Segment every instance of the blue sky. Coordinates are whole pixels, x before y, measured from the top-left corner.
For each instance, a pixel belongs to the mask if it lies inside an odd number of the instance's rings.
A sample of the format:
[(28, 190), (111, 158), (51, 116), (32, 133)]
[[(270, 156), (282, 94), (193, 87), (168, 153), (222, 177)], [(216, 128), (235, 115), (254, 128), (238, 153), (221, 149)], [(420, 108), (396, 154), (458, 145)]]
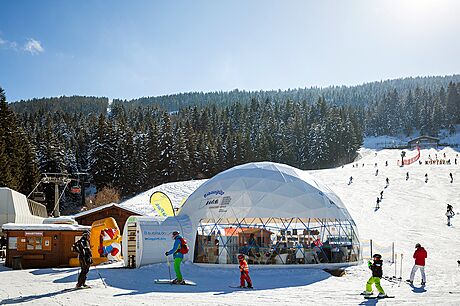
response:
[(345, 85), (409, 76), (446, 75), (460, 73), (460, 1), (453, 0), (319, 1), (214, 1), (27, 1), (1, 0), (0, 5), (0, 86), (5, 89), (8, 101), (38, 97), (69, 95), (92, 95), (116, 98), (131, 98), (194, 91), (281, 89), (316, 86)]

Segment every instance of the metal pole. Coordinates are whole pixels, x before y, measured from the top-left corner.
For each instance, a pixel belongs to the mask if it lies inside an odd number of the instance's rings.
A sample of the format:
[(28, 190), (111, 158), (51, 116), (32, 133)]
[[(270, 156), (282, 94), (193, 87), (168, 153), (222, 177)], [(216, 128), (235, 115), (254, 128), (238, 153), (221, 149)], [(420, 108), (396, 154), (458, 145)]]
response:
[(394, 248), (394, 241), (392, 244), (392, 263), (395, 263), (395, 259)]
[(394, 264), (395, 270), (393, 278), (396, 279), (397, 275), (397, 255), (396, 253), (395, 260)]
[(371, 259), (373, 255), (372, 252), (373, 254), (372, 249), (373, 251), (372, 239), (370, 239), (370, 253), (371, 253), (370, 255)]
[(400, 269), (400, 275), (399, 280), (402, 280), (402, 269), (403, 259), (403, 255), (401, 252), (401, 256)]
[(55, 184), (55, 207), (54, 214), (53, 212), (54, 217), (58, 217), (60, 216), (59, 201), (59, 186), (57, 182)]

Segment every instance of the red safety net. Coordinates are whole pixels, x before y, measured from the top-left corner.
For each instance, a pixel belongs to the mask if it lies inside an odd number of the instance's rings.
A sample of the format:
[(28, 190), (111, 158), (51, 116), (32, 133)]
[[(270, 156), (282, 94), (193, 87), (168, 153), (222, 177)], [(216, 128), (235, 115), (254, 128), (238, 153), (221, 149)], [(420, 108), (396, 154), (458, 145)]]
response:
[[(417, 151), (418, 151), (417, 155), (409, 159), (404, 159), (403, 161), (404, 165), (408, 165), (414, 163), (416, 161), (420, 158), (420, 147), (417, 147)], [(400, 166), (401, 162), (401, 160), (398, 160), (397, 163), (398, 166)]]

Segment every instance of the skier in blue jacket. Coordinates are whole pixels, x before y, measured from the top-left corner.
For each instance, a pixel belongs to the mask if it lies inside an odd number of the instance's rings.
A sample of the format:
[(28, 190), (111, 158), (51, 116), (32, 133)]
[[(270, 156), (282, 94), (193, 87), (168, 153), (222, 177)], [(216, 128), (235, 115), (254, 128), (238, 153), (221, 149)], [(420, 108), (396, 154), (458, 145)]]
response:
[(174, 243), (173, 248), (169, 251), (165, 253), (166, 256), (173, 255), (174, 261), (174, 268), (176, 275), (176, 279), (171, 282), (174, 284), (181, 284), (181, 285), (185, 284), (185, 282), (181, 273), (180, 266), (185, 254), (188, 252), (188, 247), (185, 240), (181, 237), (179, 232), (175, 230), (172, 234), (172, 239), (173, 237)]

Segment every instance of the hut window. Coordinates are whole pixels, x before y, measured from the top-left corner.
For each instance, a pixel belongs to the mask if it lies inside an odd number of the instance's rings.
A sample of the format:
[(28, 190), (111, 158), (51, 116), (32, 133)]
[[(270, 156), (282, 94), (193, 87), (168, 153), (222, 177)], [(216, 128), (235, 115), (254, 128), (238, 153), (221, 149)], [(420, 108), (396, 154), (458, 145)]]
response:
[(8, 244), (8, 249), (17, 249), (17, 237), (9, 237)]
[(29, 250), (41, 250), (42, 248), (42, 237), (27, 237), (26, 244), (26, 249)]

